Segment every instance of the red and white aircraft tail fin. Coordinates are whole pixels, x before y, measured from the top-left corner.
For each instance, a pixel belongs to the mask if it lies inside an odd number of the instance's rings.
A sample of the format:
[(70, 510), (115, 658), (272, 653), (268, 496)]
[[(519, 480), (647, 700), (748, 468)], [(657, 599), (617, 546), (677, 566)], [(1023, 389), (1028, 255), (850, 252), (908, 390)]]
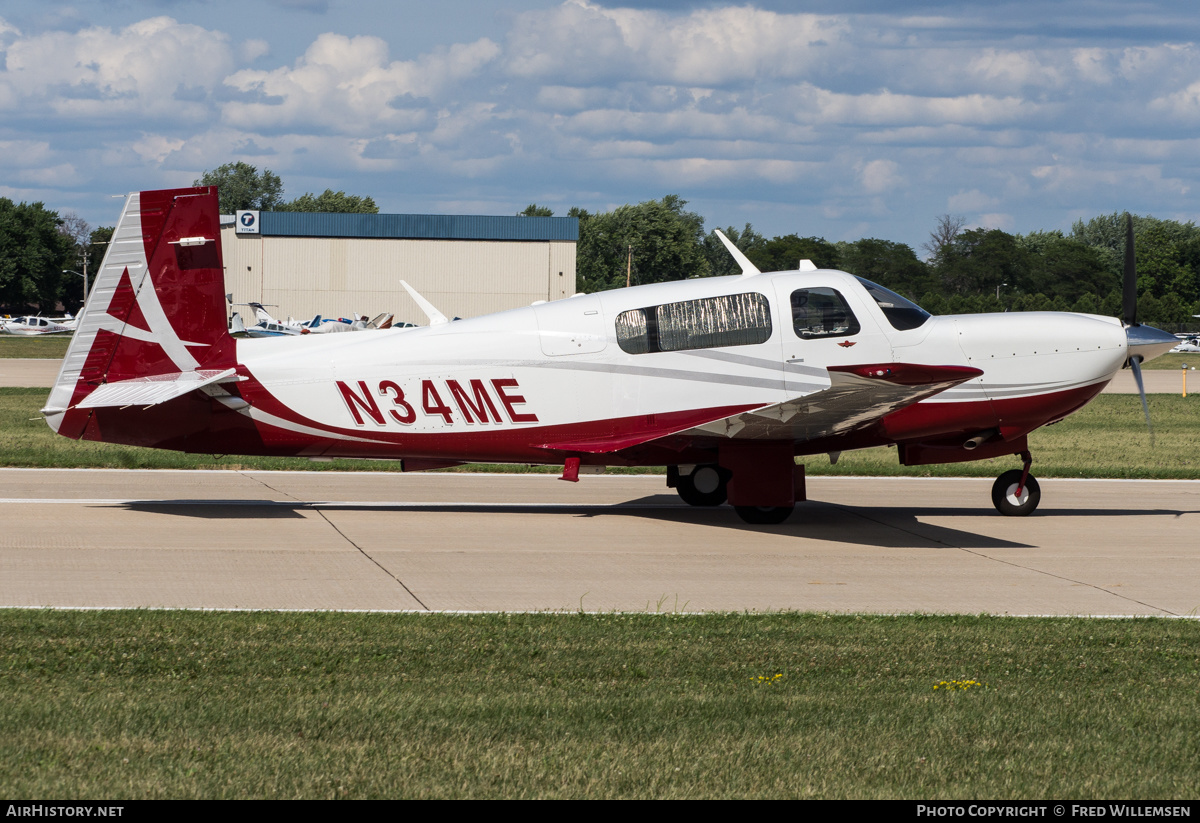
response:
[(43, 413), (51, 427), (64, 436), (84, 437), (95, 408), (155, 405), (206, 385), (231, 378), (235, 361), (235, 348), (227, 327), (217, 191), (215, 186), (134, 193), (129, 195), (74, 336)]

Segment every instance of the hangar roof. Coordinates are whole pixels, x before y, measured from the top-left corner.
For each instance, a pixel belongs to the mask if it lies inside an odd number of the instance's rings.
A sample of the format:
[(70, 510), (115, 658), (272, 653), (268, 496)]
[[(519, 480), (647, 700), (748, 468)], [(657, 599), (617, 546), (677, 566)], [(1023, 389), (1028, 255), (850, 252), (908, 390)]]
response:
[(546, 217), (392, 214), (353, 214), (261, 211), (259, 215), (259, 236), (374, 238), (387, 239), (437, 239), (503, 241), (578, 241), (579, 228), (577, 217)]

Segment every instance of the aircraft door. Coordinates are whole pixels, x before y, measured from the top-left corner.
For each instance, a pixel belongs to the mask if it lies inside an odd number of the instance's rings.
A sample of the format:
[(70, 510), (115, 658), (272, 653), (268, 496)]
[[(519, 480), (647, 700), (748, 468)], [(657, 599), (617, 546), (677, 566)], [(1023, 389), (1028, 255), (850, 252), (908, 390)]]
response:
[(829, 366), (892, 362), (893, 358), (889, 340), (879, 327), (870, 306), (864, 302), (861, 288), (841, 280), (824, 283), (810, 274), (800, 277), (778, 279), (775, 284), (782, 331), (783, 356), (785, 363), (802, 371), (813, 369), (823, 370)]

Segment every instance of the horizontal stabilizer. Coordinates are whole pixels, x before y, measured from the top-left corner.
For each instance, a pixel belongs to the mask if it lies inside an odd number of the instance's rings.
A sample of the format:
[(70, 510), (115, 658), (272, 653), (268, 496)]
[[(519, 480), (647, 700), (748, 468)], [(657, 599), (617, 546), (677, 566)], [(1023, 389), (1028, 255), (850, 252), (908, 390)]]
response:
[(120, 407), (131, 406), (153, 406), (181, 396), (199, 388), (236, 377), (236, 369), (229, 368), (222, 370), (204, 370), (142, 377), (101, 385), (78, 404), (77, 408)]

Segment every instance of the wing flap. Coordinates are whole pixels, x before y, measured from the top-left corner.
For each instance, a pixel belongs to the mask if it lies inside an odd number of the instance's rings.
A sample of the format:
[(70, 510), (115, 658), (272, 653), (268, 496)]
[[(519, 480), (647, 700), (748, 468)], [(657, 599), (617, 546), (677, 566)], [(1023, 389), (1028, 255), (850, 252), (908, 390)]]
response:
[(680, 432), (684, 436), (714, 436), (732, 439), (787, 440), (799, 442), (846, 434), (869, 425), (896, 410), (934, 395), (946, 389), (982, 375), (982, 370), (958, 366), (933, 366), (891, 363), (828, 368), (832, 384), (829, 388), (774, 405), (734, 415)]

